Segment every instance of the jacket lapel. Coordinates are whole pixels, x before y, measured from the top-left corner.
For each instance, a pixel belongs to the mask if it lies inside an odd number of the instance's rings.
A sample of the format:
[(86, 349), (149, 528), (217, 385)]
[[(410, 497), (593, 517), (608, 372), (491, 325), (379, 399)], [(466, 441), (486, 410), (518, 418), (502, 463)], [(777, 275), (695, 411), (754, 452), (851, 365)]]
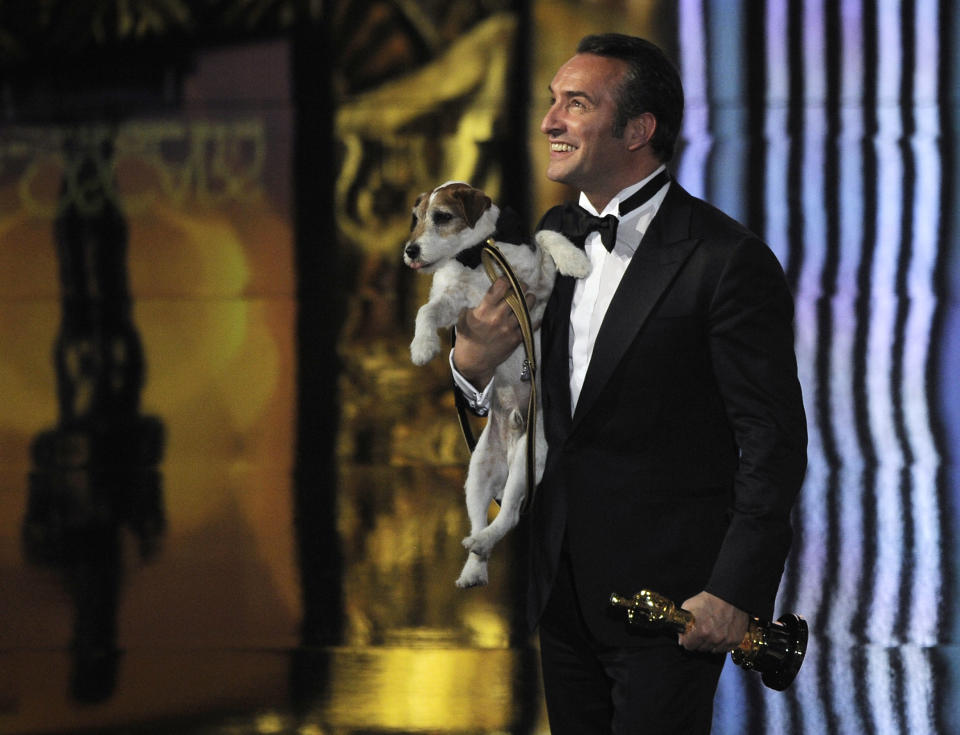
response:
[[(699, 243), (689, 237), (690, 196), (674, 182), (633, 257), (613, 298), (599, 331), (573, 420), (573, 429), (589, 411), (653, 309)], [(566, 302), (566, 322), (568, 330), (570, 297)], [(569, 388), (567, 394), (569, 408)]]
[(568, 432), (571, 416), (569, 374), (569, 345), (570, 311), (575, 283), (575, 278), (558, 274), (551, 298), (551, 303), (545, 314), (545, 318), (550, 317), (549, 323), (544, 322), (541, 363), (545, 395), (549, 392), (550, 398), (557, 410), (549, 412), (561, 422), (559, 429), (564, 434)]

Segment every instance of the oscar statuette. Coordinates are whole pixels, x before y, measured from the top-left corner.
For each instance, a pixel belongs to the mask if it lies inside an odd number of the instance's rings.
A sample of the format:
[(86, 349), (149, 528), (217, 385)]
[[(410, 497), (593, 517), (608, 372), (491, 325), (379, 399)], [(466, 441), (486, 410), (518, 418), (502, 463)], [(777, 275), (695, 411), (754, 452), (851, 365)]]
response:
[[(748, 630), (738, 647), (731, 651), (731, 658), (735, 664), (745, 669), (759, 672), (764, 685), (774, 690), (783, 691), (792, 683), (800, 668), (806, 652), (808, 633), (807, 623), (801, 616), (788, 613), (775, 622), (763, 622), (756, 618), (751, 619)], [(610, 605), (626, 609), (628, 623), (667, 630), (680, 634), (691, 630), (695, 624), (694, 615), (658, 593), (647, 590), (642, 590), (630, 598), (614, 593), (610, 596)]]

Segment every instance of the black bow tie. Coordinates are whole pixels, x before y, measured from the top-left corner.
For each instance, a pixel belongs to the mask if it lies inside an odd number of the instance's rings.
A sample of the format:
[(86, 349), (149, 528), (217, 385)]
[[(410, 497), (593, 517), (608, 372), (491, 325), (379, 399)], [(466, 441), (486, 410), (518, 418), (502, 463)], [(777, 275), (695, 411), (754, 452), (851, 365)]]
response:
[[(592, 215), (577, 204), (569, 203), (563, 209), (562, 231), (576, 246), (583, 248), (587, 235), (595, 231), (600, 234), (602, 244), (610, 252), (614, 250), (619, 220), (618, 216), (611, 214), (601, 217)], [(669, 173), (666, 169), (619, 205), (619, 213), (621, 217), (644, 204), (656, 194), (670, 179)]]

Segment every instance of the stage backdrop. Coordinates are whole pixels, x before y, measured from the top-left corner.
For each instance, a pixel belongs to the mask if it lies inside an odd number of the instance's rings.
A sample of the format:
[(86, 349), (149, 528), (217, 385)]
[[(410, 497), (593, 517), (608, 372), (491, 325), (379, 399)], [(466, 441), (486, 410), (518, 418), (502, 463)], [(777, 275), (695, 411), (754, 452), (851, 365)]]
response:
[(269, 41), (203, 53), (183, 82), (176, 114), (132, 114), (119, 120), (9, 125), (0, 130), (0, 478), (0, 731), (49, 732), (126, 723), (276, 700), (285, 690), (287, 662), (271, 652), (297, 646), (301, 601), (291, 533), (295, 307), (291, 207), (291, 123), (288, 43)]
[(796, 297), (796, 347), (810, 431), (809, 470), (794, 516), (797, 535), (778, 603), (778, 612), (798, 611), (810, 621), (811, 637), (807, 661), (794, 687), (785, 694), (765, 691), (752, 676), (728, 669), (722, 680), (715, 731), (721, 733), (956, 733), (955, 608), (958, 432), (958, 288), (955, 154), (957, 139), (957, 14), (952, 4), (932, 2), (824, 2), (712, 3), (689, 0), (678, 4), (680, 57), (688, 104), (678, 178), (685, 186), (745, 221), (765, 237), (782, 262)]
[[(956, 174), (960, 14), (949, 1), (641, 0), (387, 0), (127, 3), (103, 1), (77, 16), (78, 3), (48, 2), (40, 15), (0, 2), (0, 58), (33, 47), (32, 86), (4, 77), (0, 146), (0, 731), (323, 732), (548, 733), (537, 678), (536, 649), (517, 619), (522, 528), (496, 549), (487, 589), (455, 589), (467, 524), (461, 491), (467, 457), (455, 423), (445, 360), (414, 368), (407, 353), (415, 313), (429, 282), (403, 266), (400, 255), (415, 195), (447, 179), (466, 178), (520, 211), (528, 223), (571, 192), (544, 181), (545, 139), (536, 129), (547, 104), (547, 83), (584, 33), (611, 29), (651, 37), (678, 60), (689, 100), (676, 172), (681, 185), (737, 216), (772, 245), (796, 294), (797, 349), (811, 436), (809, 473), (794, 517), (797, 535), (776, 611), (804, 614), (812, 632), (807, 661), (789, 692), (766, 691), (755, 676), (728, 664), (721, 681), (713, 731), (721, 735), (960, 733), (956, 659), (960, 424), (960, 263)], [(69, 58), (78, 19), (91, 44), (109, 43), (137, 72), (114, 66), (105, 97), (94, 73), (76, 75), (90, 89), (48, 87), (43, 44)], [(70, 125), (51, 112), (67, 100), (84, 109)], [(185, 54), (179, 43), (199, 30), (203, 38)], [(239, 25), (256, 37), (228, 45)]]

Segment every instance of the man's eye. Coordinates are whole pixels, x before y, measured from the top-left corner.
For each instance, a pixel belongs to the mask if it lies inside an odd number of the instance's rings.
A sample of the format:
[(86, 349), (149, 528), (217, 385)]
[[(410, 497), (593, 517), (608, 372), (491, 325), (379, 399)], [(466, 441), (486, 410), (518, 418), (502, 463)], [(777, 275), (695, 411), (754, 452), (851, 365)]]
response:
[(441, 211), (438, 211), (433, 213), (432, 217), (434, 224), (442, 224), (448, 222), (453, 219), (453, 215), (449, 213)]

